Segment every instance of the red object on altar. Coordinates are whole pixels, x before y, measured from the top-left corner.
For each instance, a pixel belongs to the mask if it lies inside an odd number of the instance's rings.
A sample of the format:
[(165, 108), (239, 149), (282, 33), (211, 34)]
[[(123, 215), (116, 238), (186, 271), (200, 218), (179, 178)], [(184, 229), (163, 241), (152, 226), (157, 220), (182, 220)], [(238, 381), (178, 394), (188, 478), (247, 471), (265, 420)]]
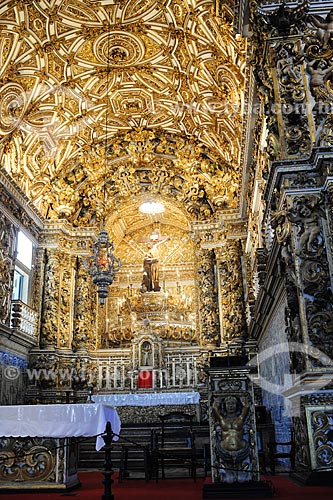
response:
[(138, 378), (137, 387), (140, 388), (152, 388), (153, 384), (152, 370), (142, 370), (138, 372)]

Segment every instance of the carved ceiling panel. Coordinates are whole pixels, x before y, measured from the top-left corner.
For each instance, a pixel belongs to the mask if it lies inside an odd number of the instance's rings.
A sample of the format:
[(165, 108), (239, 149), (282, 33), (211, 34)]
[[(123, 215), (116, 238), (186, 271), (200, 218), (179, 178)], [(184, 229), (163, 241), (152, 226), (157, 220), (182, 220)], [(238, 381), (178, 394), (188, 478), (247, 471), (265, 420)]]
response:
[(238, 209), (241, 170), (239, 165), (245, 73), (245, 42), (235, 38), (232, 32), (232, 11), (226, 4), (216, 17), (214, 1), (150, 0), (125, 1), (94, 0), (24, 1), (4, 0), (0, 7), (1, 40), (0, 47), (0, 160), (2, 165), (46, 218), (66, 217), (75, 225), (88, 225), (99, 221), (105, 208), (111, 214), (134, 197), (134, 206), (140, 196), (154, 195), (173, 201), (174, 209), (186, 211), (189, 218), (207, 220), (223, 210), (234, 211)]

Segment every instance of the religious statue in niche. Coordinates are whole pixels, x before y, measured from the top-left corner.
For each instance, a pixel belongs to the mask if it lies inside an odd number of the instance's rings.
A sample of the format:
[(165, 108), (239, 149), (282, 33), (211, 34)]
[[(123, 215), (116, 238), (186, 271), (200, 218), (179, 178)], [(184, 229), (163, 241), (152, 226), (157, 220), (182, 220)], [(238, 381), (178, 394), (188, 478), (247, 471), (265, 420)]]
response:
[(143, 263), (143, 278), (141, 288), (141, 292), (160, 291), (159, 280), (159, 263), (157, 258), (153, 256), (152, 252), (149, 252), (145, 257)]
[(153, 353), (151, 344), (149, 341), (145, 341), (141, 344), (140, 357), (140, 366), (142, 367), (146, 367), (153, 366)]
[(166, 235), (162, 236), (159, 229), (155, 228), (149, 236), (150, 237), (139, 240), (148, 245), (149, 250), (144, 258), (143, 265), (143, 277), (141, 287), (141, 292), (150, 292), (152, 291), (157, 292), (161, 290), (159, 283), (159, 262), (157, 256), (157, 247), (169, 239), (169, 236)]

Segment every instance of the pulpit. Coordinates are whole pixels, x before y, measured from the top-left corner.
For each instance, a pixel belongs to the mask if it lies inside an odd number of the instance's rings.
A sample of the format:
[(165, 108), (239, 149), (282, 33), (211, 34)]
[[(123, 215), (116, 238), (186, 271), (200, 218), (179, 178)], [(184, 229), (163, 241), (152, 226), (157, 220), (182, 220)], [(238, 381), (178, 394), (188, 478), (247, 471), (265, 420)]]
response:
[(79, 485), (77, 474), (78, 437), (96, 436), (96, 449), (100, 450), (104, 444), (102, 436), (105, 430), (107, 421), (111, 423), (111, 427), (116, 439), (120, 431), (120, 419), (115, 409), (109, 406), (101, 404), (55, 404), (53, 405), (42, 405), (4, 406), (0, 407), (1, 434), (0, 441), (0, 492), (6, 490), (65, 490)]

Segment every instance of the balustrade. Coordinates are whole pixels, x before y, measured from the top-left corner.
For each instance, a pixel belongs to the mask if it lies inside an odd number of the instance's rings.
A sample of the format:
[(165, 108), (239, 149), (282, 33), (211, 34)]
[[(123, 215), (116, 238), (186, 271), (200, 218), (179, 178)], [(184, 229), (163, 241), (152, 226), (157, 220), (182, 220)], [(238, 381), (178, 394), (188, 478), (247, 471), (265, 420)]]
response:
[(34, 337), (38, 336), (37, 335), (37, 321), (38, 317), (37, 312), (32, 309), (26, 304), (19, 300), (12, 300), (11, 319), (11, 324), (12, 328), (18, 329), (25, 333)]
[[(194, 355), (166, 354), (165, 368), (155, 368), (146, 370), (152, 373), (152, 388), (156, 390), (167, 389), (190, 389), (197, 388), (198, 382), (196, 359)], [(131, 367), (125, 358), (110, 358), (106, 361), (104, 357), (100, 362), (98, 369), (98, 377), (97, 390), (113, 390), (117, 391), (126, 390), (136, 390), (139, 371), (141, 372), (145, 370), (139, 370)]]

